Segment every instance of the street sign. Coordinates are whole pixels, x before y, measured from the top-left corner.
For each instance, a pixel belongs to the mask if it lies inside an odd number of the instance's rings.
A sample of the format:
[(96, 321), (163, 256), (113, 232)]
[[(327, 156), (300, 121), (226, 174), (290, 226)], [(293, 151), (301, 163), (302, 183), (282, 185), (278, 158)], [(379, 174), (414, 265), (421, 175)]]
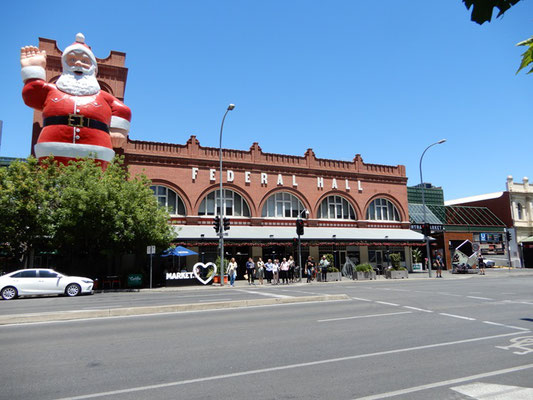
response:
[(152, 246), (147, 246), (147, 254), (155, 254), (155, 247), (157, 246), (153, 245), (150, 245)]

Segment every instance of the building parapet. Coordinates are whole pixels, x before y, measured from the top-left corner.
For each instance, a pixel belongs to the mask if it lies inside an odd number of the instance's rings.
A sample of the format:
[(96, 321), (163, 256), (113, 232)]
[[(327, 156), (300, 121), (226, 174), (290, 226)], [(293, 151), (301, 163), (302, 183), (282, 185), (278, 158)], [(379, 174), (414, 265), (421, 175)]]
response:
[[(223, 162), (255, 164), (269, 166), (279, 166), (284, 168), (313, 169), (328, 171), (398, 177), (406, 178), (405, 166), (401, 165), (394, 166), (377, 164), (366, 164), (358, 153), (352, 161), (348, 161), (317, 158), (312, 149), (308, 149), (304, 156), (289, 155), (263, 152), (258, 143), (254, 142), (248, 151), (231, 149), (222, 149)], [(202, 147), (194, 134), (189, 139), (185, 145), (134, 140), (129, 140), (124, 151), (128, 154), (162, 156), (184, 158), (195, 160), (209, 161), (218, 160), (219, 156), (219, 149), (214, 147)]]

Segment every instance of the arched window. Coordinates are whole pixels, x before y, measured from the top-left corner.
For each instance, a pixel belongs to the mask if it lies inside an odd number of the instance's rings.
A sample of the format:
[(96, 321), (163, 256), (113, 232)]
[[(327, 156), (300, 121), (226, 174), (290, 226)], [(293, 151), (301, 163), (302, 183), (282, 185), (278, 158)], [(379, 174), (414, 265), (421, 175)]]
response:
[(399, 213), (397, 209), (392, 202), (386, 199), (382, 198), (378, 198), (373, 201), (368, 208), (366, 216), (367, 221), (368, 220), (397, 221), (400, 221)]
[(517, 205), (517, 219), (521, 220), (522, 218), (523, 220), (523, 208), (521, 204), (519, 202)]
[(166, 208), (170, 215), (175, 215), (186, 216), (185, 204), (179, 195), (171, 189), (164, 186), (154, 185), (149, 187), (154, 193), (159, 205)]
[(279, 192), (270, 196), (265, 203), (262, 210), (262, 217), (291, 218), (297, 218), (305, 208), (300, 200), (295, 196), (287, 192)]
[(336, 195), (332, 195), (325, 198), (320, 205), (318, 211), (318, 218), (327, 219), (347, 219), (354, 220), (356, 219), (356, 215), (352, 206), (345, 198)]
[[(248, 204), (242, 196), (232, 190), (224, 189), (224, 194), (223, 199), (224, 215), (228, 216), (245, 217), (250, 217), (250, 210)], [(198, 215), (202, 216), (209, 215), (207, 216), (220, 215), (219, 200), (219, 196), (220, 190), (216, 190), (209, 193), (202, 201), (199, 208)]]

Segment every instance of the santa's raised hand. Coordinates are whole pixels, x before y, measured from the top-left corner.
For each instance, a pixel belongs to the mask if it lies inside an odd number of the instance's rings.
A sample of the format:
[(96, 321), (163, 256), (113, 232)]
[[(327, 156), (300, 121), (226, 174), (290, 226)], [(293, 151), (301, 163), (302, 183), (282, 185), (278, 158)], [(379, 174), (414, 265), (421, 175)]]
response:
[(21, 48), (21, 53), (20, 60), (22, 68), (27, 67), (35, 66), (45, 68), (46, 64), (46, 51), (41, 50), (34, 46), (26, 46)]

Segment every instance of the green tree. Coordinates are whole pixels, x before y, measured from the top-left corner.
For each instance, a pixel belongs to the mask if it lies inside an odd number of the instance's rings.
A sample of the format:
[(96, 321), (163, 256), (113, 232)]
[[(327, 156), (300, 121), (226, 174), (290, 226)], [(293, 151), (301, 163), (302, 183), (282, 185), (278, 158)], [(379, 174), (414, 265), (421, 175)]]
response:
[(7, 233), (0, 240), (13, 255), (17, 256), (34, 248), (55, 248), (66, 261), (74, 257), (83, 257), (90, 263), (101, 263), (110, 257), (127, 253), (145, 254), (146, 245), (155, 245), (161, 248), (167, 248), (172, 238), (172, 228), (168, 223), (168, 212), (159, 207), (151, 189), (149, 180), (144, 176), (130, 176), (121, 159), (117, 158), (103, 171), (95, 160), (88, 159), (72, 162), (68, 166), (58, 165), (50, 160), (40, 165), (33, 157), (26, 162), (16, 162), (0, 172), (0, 208), (7, 211), (0, 216), (0, 231)]
[(25, 265), (31, 266), (32, 257), (30, 256), (36, 248), (47, 249), (50, 245), (50, 233), (53, 229), (53, 222), (50, 211), (56, 203), (57, 195), (55, 180), (59, 172), (57, 167), (46, 162), (47, 168), (42, 168), (35, 158), (30, 157), (27, 161), (19, 160), (14, 162), (7, 168), (0, 169), (0, 245), (5, 253), (17, 259), (21, 259)]

